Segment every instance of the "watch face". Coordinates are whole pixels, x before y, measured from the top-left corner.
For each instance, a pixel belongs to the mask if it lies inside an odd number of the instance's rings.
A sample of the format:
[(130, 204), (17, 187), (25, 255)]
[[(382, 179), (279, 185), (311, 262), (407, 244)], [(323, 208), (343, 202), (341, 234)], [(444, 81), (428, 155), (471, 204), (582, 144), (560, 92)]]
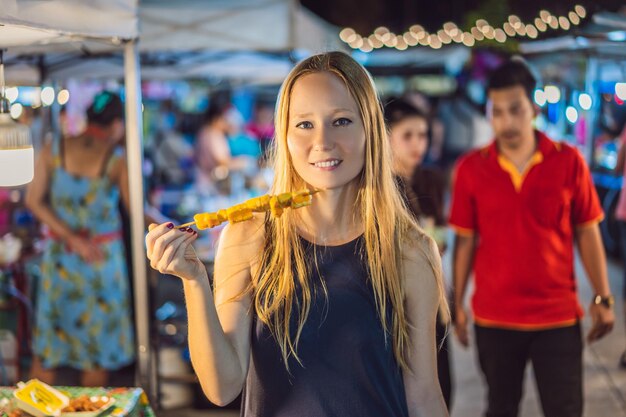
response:
[(614, 300), (613, 296), (610, 295), (606, 297), (603, 297), (599, 295), (596, 295), (594, 299), (594, 304), (599, 305), (597, 304), (601, 304), (607, 307), (612, 307), (614, 304)]

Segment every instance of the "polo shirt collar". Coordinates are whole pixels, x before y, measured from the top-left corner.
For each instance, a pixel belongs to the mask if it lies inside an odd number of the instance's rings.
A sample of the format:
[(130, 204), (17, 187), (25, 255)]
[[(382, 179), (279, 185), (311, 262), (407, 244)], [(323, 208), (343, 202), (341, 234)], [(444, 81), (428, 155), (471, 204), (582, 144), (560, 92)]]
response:
[[(548, 138), (549, 137), (539, 130), (535, 130), (535, 136), (537, 143), (537, 147), (536, 152), (540, 152), (544, 158), (554, 151), (560, 150), (560, 145)], [(489, 159), (496, 161), (498, 160), (499, 153), (497, 145), (497, 141), (494, 139), (487, 147), (483, 149), (484, 155), (489, 157)]]
[(517, 192), (521, 190), (522, 185), (529, 171), (536, 165), (541, 163), (547, 155), (556, 150), (558, 150), (558, 144), (552, 141), (542, 132), (535, 130), (535, 135), (537, 142), (537, 149), (528, 162), (523, 172), (520, 173), (514, 165), (505, 157), (499, 153), (496, 139), (486, 149), (488, 157), (498, 163), (501, 169), (508, 173)]

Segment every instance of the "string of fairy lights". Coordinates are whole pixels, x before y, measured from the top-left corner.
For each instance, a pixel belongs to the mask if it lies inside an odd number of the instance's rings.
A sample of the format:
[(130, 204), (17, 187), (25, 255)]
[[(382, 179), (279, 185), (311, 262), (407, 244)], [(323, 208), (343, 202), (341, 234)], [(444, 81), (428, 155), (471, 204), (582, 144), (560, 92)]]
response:
[(567, 31), (580, 24), (587, 14), (586, 9), (580, 5), (576, 5), (567, 15), (559, 16), (554, 15), (546, 10), (541, 10), (533, 22), (525, 22), (515, 15), (510, 15), (507, 20), (500, 26), (493, 26), (485, 19), (479, 19), (471, 29), (464, 31), (453, 22), (447, 22), (437, 32), (430, 33), (422, 26), (418, 24), (413, 25), (403, 34), (395, 34), (385, 27), (379, 27), (372, 33), (364, 37), (351, 28), (344, 28), (340, 33), (340, 39), (354, 49), (367, 52), (382, 48), (394, 48), (401, 51), (415, 46), (429, 47), (433, 49), (439, 49), (445, 45), (453, 43), (462, 44), (468, 47), (473, 47), (478, 42), (486, 40), (494, 40), (500, 43), (505, 43), (508, 38), (520, 37), (537, 38), (541, 32), (545, 32), (549, 30), (559, 30)]

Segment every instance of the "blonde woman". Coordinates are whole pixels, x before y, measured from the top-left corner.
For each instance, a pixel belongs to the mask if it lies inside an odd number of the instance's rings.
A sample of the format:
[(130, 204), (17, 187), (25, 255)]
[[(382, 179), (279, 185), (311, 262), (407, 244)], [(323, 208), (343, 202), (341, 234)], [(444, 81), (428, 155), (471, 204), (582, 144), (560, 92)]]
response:
[(223, 231), (216, 257), (213, 294), (206, 272), (191, 246), (196, 234), (175, 230), (171, 224), (153, 225), (146, 238), (148, 256), (154, 269), (182, 277), (189, 319), (189, 340), (192, 362), (206, 396), (215, 404), (227, 404), (243, 390), (243, 416), (448, 416), (437, 380), (435, 325), (438, 306), (443, 303), (440, 259), (434, 242), (425, 236), (407, 209), (394, 183), (383, 115), (371, 78), (359, 64), (344, 53), (332, 52), (311, 57), (297, 65), (283, 83), (276, 111), (275, 177), (272, 192), (295, 190), (305, 187), (321, 189), (310, 207), (285, 212), (279, 219), (259, 216), (248, 222), (230, 225)]

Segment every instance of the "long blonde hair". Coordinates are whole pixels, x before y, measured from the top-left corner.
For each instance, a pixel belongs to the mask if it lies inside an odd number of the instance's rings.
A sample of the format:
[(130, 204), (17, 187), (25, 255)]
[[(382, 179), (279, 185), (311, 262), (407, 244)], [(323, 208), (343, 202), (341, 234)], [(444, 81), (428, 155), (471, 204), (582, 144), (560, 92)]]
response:
[[(364, 226), (364, 246), (379, 317), (385, 333), (392, 336), (394, 357), (402, 369), (409, 369), (408, 360), (410, 349), (409, 327), (405, 307), (404, 281), (402, 277), (402, 244), (413, 242), (413, 247), (426, 247), (428, 240), (406, 207), (394, 181), (391, 166), (391, 154), (382, 110), (373, 81), (365, 69), (349, 56), (340, 52), (330, 52), (313, 56), (297, 64), (282, 84), (275, 112), (275, 142), (273, 152), (274, 178), (272, 193), (301, 189), (305, 184), (295, 170), (287, 147), (288, 113), (293, 86), (299, 78), (311, 73), (328, 72), (342, 80), (358, 106), (363, 123), (366, 138), (364, 167), (358, 180), (358, 194), (355, 204)], [(267, 218), (265, 225), (265, 243), (258, 272), (252, 281), (254, 304), (256, 315), (270, 330), (280, 346), (284, 362), (289, 370), (288, 360), (291, 356), (300, 362), (297, 352), (298, 342), (312, 302), (312, 287), (309, 281), (311, 266), (306, 263), (302, 245), (297, 233), (294, 214), (288, 210), (278, 219)], [(440, 301), (444, 306), (440, 261), (428, 251), (424, 251), (439, 283)], [(291, 335), (290, 320), (292, 314), (298, 314), (295, 335)], [(391, 324), (386, 314), (388, 303), (392, 306)], [(296, 295), (296, 279), (301, 287), (301, 298)]]

